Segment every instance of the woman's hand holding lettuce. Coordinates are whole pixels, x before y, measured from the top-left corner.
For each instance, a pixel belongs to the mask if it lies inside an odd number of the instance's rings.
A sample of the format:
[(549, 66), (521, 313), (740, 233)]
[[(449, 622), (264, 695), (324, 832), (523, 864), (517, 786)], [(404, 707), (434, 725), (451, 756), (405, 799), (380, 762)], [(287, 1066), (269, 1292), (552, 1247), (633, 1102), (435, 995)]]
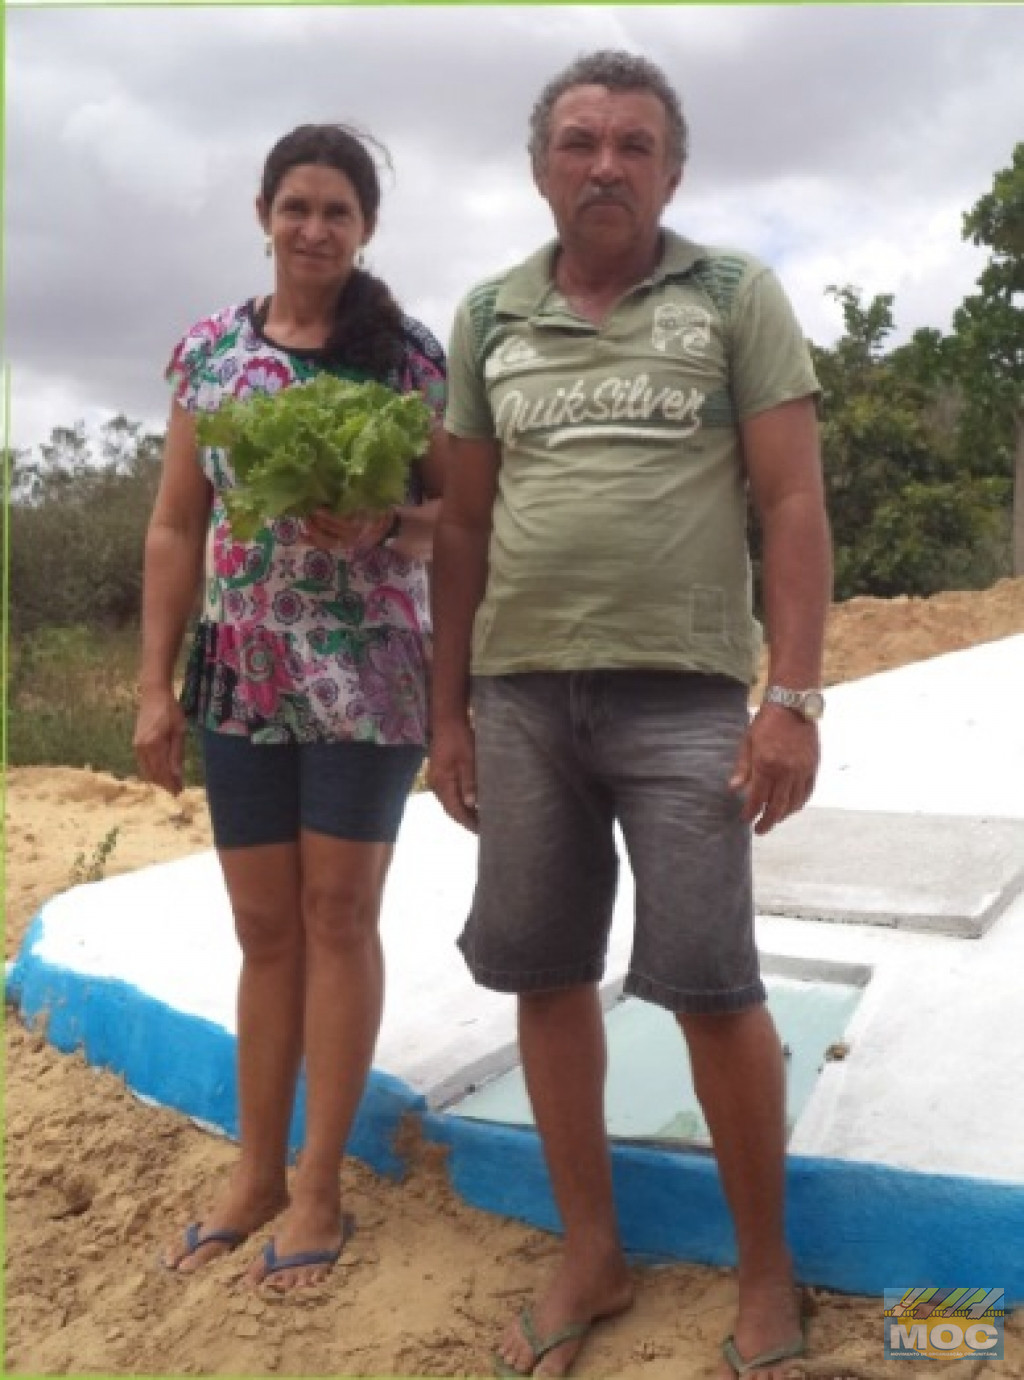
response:
[(340, 516), (389, 508), (404, 501), (411, 461), (427, 449), (432, 413), (418, 393), (399, 394), (377, 382), (357, 383), (322, 374), (308, 384), (293, 386), (275, 395), (256, 395), (243, 401), (230, 401), (216, 412), (200, 414), (196, 427), (200, 444), (228, 450), (237, 485), (224, 496), (234, 535), (249, 541), (266, 521), (285, 515), (304, 517), (321, 508)]

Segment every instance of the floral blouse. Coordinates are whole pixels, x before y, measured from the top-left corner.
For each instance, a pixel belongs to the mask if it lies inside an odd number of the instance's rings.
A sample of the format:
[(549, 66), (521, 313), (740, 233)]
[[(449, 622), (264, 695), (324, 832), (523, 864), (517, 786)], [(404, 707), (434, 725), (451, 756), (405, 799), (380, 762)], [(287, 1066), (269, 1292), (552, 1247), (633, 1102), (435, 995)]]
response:
[[(297, 519), (281, 518), (268, 523), (247, 543), (233, 537), (222, 494), (235, 483), (227, 452), (205, 447), (199, 460), (214, 492), (206, 549), (203, 607), (189, 658), (181, 700), (187, 713), (199, 726), (265, 743), (359, 741), (380, 744), (425, 744), (427, 733), (427, 663), (430, 632), (426, 565), (381, 546), (345, 559), (307, 542)], [(251, 302), (224, 310), (195, 324), (176, 346), (166, 372), (177, 402), (188, 411), (215, 410), (225, 399), (268, 393), (309, 380), (326, 369), (320, 351), (286, 349), (273, 343), (257, 328)], [(423, 324), (405, 316), (402, 365), (387, 382), (399, 392), (420, 391), (438, 419), (444, 411), (445, 361), (441, 346)], [(407, 501), (422, 502), (422, 491), (414, 470)]]

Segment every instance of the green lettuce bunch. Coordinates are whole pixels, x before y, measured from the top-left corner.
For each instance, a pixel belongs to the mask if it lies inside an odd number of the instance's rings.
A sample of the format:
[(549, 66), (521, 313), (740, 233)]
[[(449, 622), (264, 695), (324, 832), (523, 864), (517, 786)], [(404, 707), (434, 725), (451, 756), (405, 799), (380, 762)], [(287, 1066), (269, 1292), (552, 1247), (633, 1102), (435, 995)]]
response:
[(323, 507), (341, 516), (361, 510), (380, 510), (404, 501), (411, 462), (427, 448), (431, 411), (418, 393), (399, 394), (377, 381), (354, 382), (322, 373), (306, 384), (294, 385), (272, 395), (257, 394), (243, 401), (229, 400), (217, 412), (200, 413), (196, 427), (200, 444), (226, 449), (238, 484), (223, 495), (234, 533), (239, 540), (250, 540), (264, 523), (281, 515), (303, 516)]

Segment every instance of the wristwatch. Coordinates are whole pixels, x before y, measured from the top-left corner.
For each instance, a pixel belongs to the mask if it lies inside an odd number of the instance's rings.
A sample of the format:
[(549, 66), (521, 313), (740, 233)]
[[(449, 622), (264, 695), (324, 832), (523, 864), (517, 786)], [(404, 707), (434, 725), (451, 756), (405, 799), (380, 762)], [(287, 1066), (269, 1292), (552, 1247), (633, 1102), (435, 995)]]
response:
[(402, 526), (402, 518), (396, 509), (392, 514), (389, 526), (380, 540), (381, 545), (387, 545), (400, 534)]
[(820, 690), (816, 689), (795, 690), (776, 685), (769, 685), (764, 692), (762, 703), (778, 705), (794, 712), (808, 722), (815, 722), (822, 717), (825, 706), (824, 696)]

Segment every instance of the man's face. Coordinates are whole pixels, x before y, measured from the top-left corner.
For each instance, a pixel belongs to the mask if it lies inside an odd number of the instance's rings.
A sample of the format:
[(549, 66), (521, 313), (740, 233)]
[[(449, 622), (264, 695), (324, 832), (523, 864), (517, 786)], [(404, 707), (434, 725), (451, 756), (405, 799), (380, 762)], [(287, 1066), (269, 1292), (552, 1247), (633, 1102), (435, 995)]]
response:
[(591, 85), (571, 88), (557, 100), (552, 110), (549, 141), (542, 163), (534, 170), (537, 186), (551, 207), (561, 240), (609, 251), (626, 250), (635, 244), (643, 244), (655, 236), (662, 212), (679, 184), (681, 172), (670, 155), (667, 113), (658, 97), (648, 91), (615, 91)]

